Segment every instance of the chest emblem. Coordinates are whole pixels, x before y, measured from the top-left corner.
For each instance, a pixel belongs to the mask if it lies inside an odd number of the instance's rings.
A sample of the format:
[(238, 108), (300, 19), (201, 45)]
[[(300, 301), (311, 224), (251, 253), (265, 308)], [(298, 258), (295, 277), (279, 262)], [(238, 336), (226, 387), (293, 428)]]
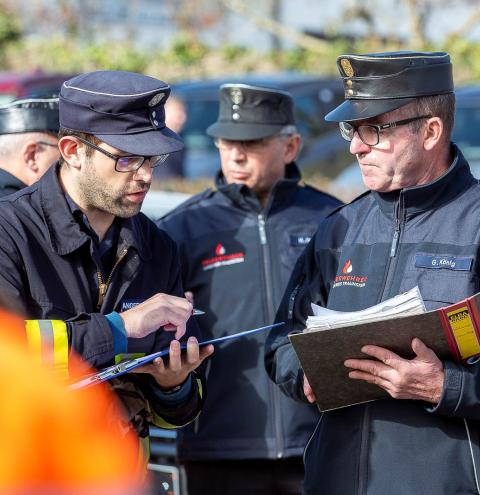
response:
[(354, 271), (354, 266), (351, 260), (349, 258), (343, 265), (339, 273), (335, 278), (332, 285), (332, 288), (337, 288), (345, 286), (360, 288), (364, 288), (368, 280), (368, 275), (358, 274)]
[(226, 247), (220, 243), (214, 248), (214, 256), (204, 259), (201, 262), (203, 271), (211, 270), (212, 269), (239, 263), (243, 263), (245, 260), (245, 253), (242, 251), (237, 252), (229, 253)]

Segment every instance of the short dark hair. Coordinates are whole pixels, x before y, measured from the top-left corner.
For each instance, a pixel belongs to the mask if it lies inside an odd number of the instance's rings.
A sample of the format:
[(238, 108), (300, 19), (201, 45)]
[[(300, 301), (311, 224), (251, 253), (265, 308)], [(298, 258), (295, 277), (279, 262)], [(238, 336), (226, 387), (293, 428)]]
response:
[[(409, 109), (413, 109), (412, 116), (421, 115), (430, 115), (438, 117), (442, 120), (444, 128), (444, 138), (446, 143), (450, 142), (454, 124), (455, 104), (455, 97), (454, 93), (440, 95), (428, 96), (418, 98), (413, 102), (408, 105)], [(420, 120), (411, 123), (410, 125), (415, 132), (419, 131), (425, 122)]]
[[(93, 144), (98, 145), (102, 141), (92, 134), (87, 133), (78, 131), (71, 130), (61, 127), (60, 126), (58, 134), (58, 141), (63, 137), (68, 136), (73, 136), (78, 137), (87, 141)], [(86, 156), (87, 158), (91, 157), (94, 151), (91, 147), (86, 147)], [(65, 162), (62, 155), (59, 160), (60, 165)]]

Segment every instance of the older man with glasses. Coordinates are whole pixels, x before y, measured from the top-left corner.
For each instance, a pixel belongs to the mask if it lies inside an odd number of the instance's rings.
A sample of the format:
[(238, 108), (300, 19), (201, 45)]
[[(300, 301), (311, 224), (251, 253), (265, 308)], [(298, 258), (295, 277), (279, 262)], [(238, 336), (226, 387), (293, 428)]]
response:
[[(169, 214), (159, 223), (178, 243), (182, 260), (182, 277), (185, 288), (192, 292), (196, 304), (207, 313), (197, 320), (206, 334), (215, 337), (270, 324), (294, 263), (316, 230), (318, 221), (341, 203), (332, 197), (300, 182), (300, 173), (294, 161), (299, 151), (301, 140), (295, 126), (293, 101), (290, 94), (276, 89), (239, 84), (226, 84), (220, 88), (220, 107), (218, 119), (206, 132), (213, 137), (220, 154), (221, 166), (213, 189), (208, 189)], [(313, 407), (296, 403), (280, 394), (269, 380), (264, 370), (263, 351), (265, 336), (257, 334), (219, 349), (208, 363), (208, 395), (201, 418), (179, 434), (179, 455), (186, 468), (189, 494), (300, 494), (303, 477), (302, 451), (315, 425), (316, 412)]]
[[(301, 369), (288, 338), (288, 333), (303, 330), (313, 303), (338, 311), (361, 310), (417, 286), (429, 311), (461, 300), (479, 291), (480, 233), (480, 187), (461, 152), (451, 141), (455, 101), (451, 62), (448, 53), (395, 52), (361, 55), (343, 55), (338, 58), (338, 67), (344, 84), (346, 100), (324, 118), (339, 123), (342, 136), (350, 142), (350, 152), (356, 156), (366, 185), (371, 190), (326, 218), (296, 266), (276, 317), (288, 324), (269, 336), (266, 348), (266, 366), (271, 377), (287, 395), (306, 402), (314, 402), (316, 397)], [(365, 359), (346, 359), (344, 374), (366, 386), (383, 388), (389, 398), (323, 413), (305, 454), (305, 494), (380, 495), (480, 493), (479, 473), (480, 367), (478, 359), (460, 364), (448, 360), (442, 361), (419, 338), (413, 338), (410, 356), (401, 356), (372, 342), (360, 349)], [(349, 277), (363, 283), (349, 283), (342, 272), (349, 265)]]
[(58, 98), (54, 97), (36, 98), (35, 97), (18, 99), (0, 108), (0, 197), (8, 195), (36, 182), (60, 156), (57, 144), (57, 135), (59, 127), (58, 104)]
[[(200, 350), (195, 336), (198, 329), (190, 317), (193, 310), (191, 303), (185, 299), (180, 277), (179, 260), (174, 242), (139, 211), (152, 181), (152, 168), (162, 163), (167, 155), (181, 149), (183, 145), (179, 137), (164, 125), (164, 104), (171, 92), (168, 84), (153, 78), (129, 72), (99, 71), (80, 75), (64, 83), (61, 89), (59, 109), (60, 118), (59, 147), (61, 158), (36, 184), (2, 201), (0, 207), (0, 289), (16, 303), (22, 312), (40, 321), (29, 326), (28, 336), (39, 358), (58, 368), (59, 373), (68, 374), (69, 356), (74, 351), (95, 368), (104, 368), (131, 355), (147, 354), (169, 347), (171, 355), (164, 362), (161, 358), (111, 382), (132, 425), (147, 449), (148, 424), (174, 429), (194, 420), (200, 411), (205, 389), (198, 374), (193, 371), (213, 350), (211, 346)], [(187, 343), (187, 351), (181, 355), (180, 338)]]

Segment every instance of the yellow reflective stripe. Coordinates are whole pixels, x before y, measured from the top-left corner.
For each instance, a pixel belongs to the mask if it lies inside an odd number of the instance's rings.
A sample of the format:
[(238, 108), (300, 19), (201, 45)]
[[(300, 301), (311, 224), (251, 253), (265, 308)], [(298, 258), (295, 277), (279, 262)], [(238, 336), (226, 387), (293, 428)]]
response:
[[(180, 425), (174, 425), (168, 422), (158, 415), (152, 409), (153, 424), (158, 427), (166, 429), (176, 429), (181, 428), (194, 421), (199, 416), (200, 412), (190, 421), (184, 424)], [(196, 380), (199, 394), (200, 398), (204, 397), (203, 396), (203, 389), (201, 380), (197, 378)]]
[(182, 427), (186, 425), (174, 425), (168, 422), (159, 416), (153, 411), (152, 410), (153, 424), (156, 426), (160, 428), (169, 429), (177, 429)]
[(147, 437), (139, 438), (139, 451), (137, 467), (142, 471), (146, 469), (150, 455), (150, 439), (148, 435)]
[(201, 399), (202, 397), (203, 399), (203, 387), (202, 382), (201, 380), (197, 378), (196, 380), (199, 394)]
[(52, 367), (56, 373), (62, 378), (68, 379), (68, 355), (69, 351), (68, 346), (68, 336), (66, 323), (60, 320), (26, 320), (26, 327), (27, 339), (29, 348), (33, 355), (33, 359), (38, 363)]
[(32, 360), (37, 364), (41, 364), (42, 360), (41, 343), (41, 337), (39, 325), (37, 320), (26, 320), (26, 331), (27, 337), (28, 347), (32, 355)]
[(118, 364), (126, 360), (135, 359), (140, 357), (144, 357), (147, 353), (123, 353), (115, 355), (114, 360), (115, 358), (115, 364)]
[(50, 320), (53, 327), (54, 343), (54, 365), (55, 373), (62, 378), (69, 379), (69, 372), (68, 368), (69, 364), (69, 356), (68, 337), (67, 326), (65, 322), (58, 320)]

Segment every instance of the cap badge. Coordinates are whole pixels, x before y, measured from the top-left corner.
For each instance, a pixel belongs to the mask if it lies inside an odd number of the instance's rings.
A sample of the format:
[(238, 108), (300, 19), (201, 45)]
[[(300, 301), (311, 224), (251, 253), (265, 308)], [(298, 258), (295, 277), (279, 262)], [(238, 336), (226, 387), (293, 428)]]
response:
[(230, 89), (230, 96), (232, 103), (236, 105), (240, 105), (243, 101), (243, 96), (242, 92), (240, 88), (235, 87)]
[(153, 96), (153, 98), (148, 102), (148, 106), (153, 107), (157, 105), (162, 101), (165, 96), (165, 94), (163, 93), (157, 93), (157, 94)]
[(340, 63), (346, 76), (349, 77), (355, 76), (354, 75), (354, 71), (351, 64), (349, 60), (345, 58), (344, 58), (340, 60)]

